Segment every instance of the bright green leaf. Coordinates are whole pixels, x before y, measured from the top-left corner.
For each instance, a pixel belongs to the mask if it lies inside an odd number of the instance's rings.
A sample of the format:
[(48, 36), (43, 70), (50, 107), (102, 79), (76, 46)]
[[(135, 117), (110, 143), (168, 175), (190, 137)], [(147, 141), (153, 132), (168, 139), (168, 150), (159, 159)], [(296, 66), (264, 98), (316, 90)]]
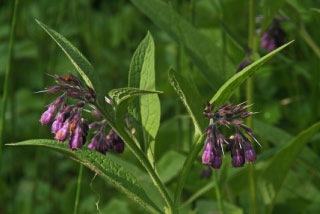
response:
[(232, 77), (225, 83), (222, 85), (214, 96), (210, 101), (210, 103), (215, 102), (216, 106), (219, 106), (225, 103), (229, 97), (230, 97), (237, 87), (241, 85), (250, 75), (273, 56), (285, 48), (293, 42), (294, 41), (292, 41), (285, 44), (261, 58), (251, 64), (239, 72), (237, 73)]
[(87, 148), (82, 148), (82, 149), (73, 151), (69, 149), (67, 145), (63, 143), (60, 143), (54, 140), (39, 139), (35, 140), (30, 140), (18, 143), (8, 144), (6, 145), (15, 146), (40, 146), (52, 149), (60, 152), (77, 161), (86, 166), (101, 176), (123, 192), (131, 199), (137, 202), (151, 213), (163, 213), (154, 204), (146, 194), (142, 188), (137, 182), (136, 178), (115, 162), (108, 158), (108, 155), (105, 156), (97, 152)]
[[(154, 42), (151, 34), (148, 32), (144, 40), (140, 43), (133, 56), (131, 62), (130, 66), (128, 82), (128, 86), (138, 88), (142, 90), (156, 90), (155, 81), (155, 72), (154, 57), (155, 51)], [(130, 112), (137, 122), (136, 127), (139, 134), (143, 136), (143, 140), (147, 148), (156, 137), (160, 124), (160, 116), (161, 112), (160, 107), (160, 102), (159, 98), (157, 94), (148, 94), (150, 95), (141, 96), (140, 100), (134, 101), (130, 107)]]

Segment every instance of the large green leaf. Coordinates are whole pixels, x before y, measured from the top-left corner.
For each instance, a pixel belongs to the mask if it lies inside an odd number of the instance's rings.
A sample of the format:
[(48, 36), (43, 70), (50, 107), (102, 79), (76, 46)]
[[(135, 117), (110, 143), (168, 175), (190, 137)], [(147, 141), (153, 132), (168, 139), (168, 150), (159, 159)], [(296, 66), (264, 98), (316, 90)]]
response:
[[(154, 53), (155, 51), (154, 42), (151, 34), (148, 32), (144, 40), (140, 43), (133, 56), (131, 62), (130, 66), (128, 82), (128, 86), (138, 88), (142, 90), (155, 90), (155, 76)], [(154, 141), (160, 125), (160, 116), (161, 112), (160, 107), (160, 102), (159, 98), (157, 94), (148, 94), (150, 95), (141, 96), (139, 100), (133, 102), (130, 106), (130, 112), (137, 122), (136, 127), (138, 132), (143, 132), (139, 135), (144, 137), (143, 138), (144, 143), (147, 148), (150, 144), (150, 143)]]
[(229, 97), (230, 97), (237, 87), (241, 85), (250, 75), (273, 56), (285, 48), (293, 42), (294, 41), (292, 41), (285, 44), (261, 58), (257, 60), (239, 72), (237, 73), (232, 77), (225, 83), (222, 85), (214, 96), (210, 101), (210, 103), (215, 102), (216, 106), (219, 106), (225, 103)]
[(153, 213), (163, 213), (154, 204), (150, 199), (132, 174), (128, 172), (122, 167), (115, 162), (108, 158), (108, 155), (105, 156), (97, 152), (87, 148), (83, 148), (78, 150), (73, 151), (69, 149), (66, 144), (58, 142), (54, 140), (38, 139), (36, 140), (30, 140), (18, 143), (8, 144), (6, 145), (17, 146), (37, 146), (46, 147), (60, 152), (77, 161), (86, 166), (103, 177), (105, 179), (111, 183), (116, 187), (126, 194), (128, 197), (137, 202), (150, 212)]
[[(182, 46), (186, 52), (200, 69), (200, 70), (213, 89), (217, 89), (236, 71), (231, 65), (230, 61), (227, 57), (224, 61), (224, 57), (222, 49), (216, 45), (216, 42), (210, 39), (201, 33), (178, 14), (167, 4), (163, 1), (159, 0), (131, 0), (133, 4), (149, 17), (155, 24), (170, 35), (178, 44)], [(224, 64), (225, 62), (225, 73), (223, 72)]]
[(98, 83), (96, 75), (94, 72), (94, 68), (93, 67), (87, 59), (83, 56), (79, 50), (75, 47), (63, 36), (54, 30), (50, 28), (38, 20), (36, 20), (36, 21), (47, 34), (58, 44), (63, 51), (68, 57), (83, 79), (87, 85), (88, 86), (93, 89), (95, 89), (94, 85), (98, 85)]
[(203, 113), (203, 109), (204, 105), (203, 105), (201, 97), (198, 91), (193, 84), (188, 83), (186, 79), (176, 72), (171, 68), (170, 68), (168, 73), (169, 77), (169, 81), (172, 86), (178, 95), (185, 106), (192, 119), (197, 133), (202, 133), (205, 129), (208, 124), (208, 121), (204, 118)]
[(320, 121), (309, 128), (303, 131), (297, 136), (289, 143), (278, 152), (275, 155), (271, 160), (269, 164), (262, 173), (259, 180), (259, 184), (265, 204), (268, 204), (268, 210), (271, 214), (274, 203), (285, 178), (290, 168), (308, 141), (320, 128)]

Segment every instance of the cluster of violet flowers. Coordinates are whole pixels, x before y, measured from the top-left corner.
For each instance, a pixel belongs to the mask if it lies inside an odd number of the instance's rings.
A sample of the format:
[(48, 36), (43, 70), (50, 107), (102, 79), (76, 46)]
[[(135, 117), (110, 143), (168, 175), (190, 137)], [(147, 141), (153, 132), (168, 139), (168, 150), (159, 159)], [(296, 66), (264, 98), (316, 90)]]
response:
[[(105, 129), (107, 125), (106, 120), (96, 121), (90, 124), (89, 124), (87, 119), (81, 117), (85, 104), (93, 104), (96, 97), (95, 91), (88, 86), (84, 86), (78, 78), (71, 74), (69, 74), (63, 77), (54, 74), (54, 78), (58, 84), (40, 92), (52, 93), (63, 92), (57, 99), (47, 106), (47, 110), (42, 115), (40, 121), (43, 125), (50, 125), (52, 122), (51, 131), (55, 135), (55, 139), (60, 142), (66, 141), (69, 135), (68, 144), (69, 149), (74, 150), (80, 149), (85, 144), (87, 135), (89, 130), (98, 128), (94, 135), (87, 147), (104, 154), (110, 149), (114, 149), (116, 152), (121, 153), (124, 151), (124, 142), (112, 128), (107, 136), (105, 133)], [(70, 98), (80, 100), (75, 104), (67, 105), (67, 98)], [(98, 119), (102, 118), (100, 114), (94, 110), (91, 112), (94, 117)]]
[[(242, 133), (244, 132), (248, 135), (260, 146), (261, 146), (255, 137), (252, 131), (245, 125), (241, 119), (246, 118), (250, 116), (256, 112), (247, 112), (243, 111), (250, 106), (243, 103), (236, 105), (229, 104), (221, 106), (214, 112), (212, 112), (214, 109), (214, 103), (209, 103), (204, 111), (204, 116), (210, 120), (210, 124), (206, 131), (206, 135), (205, 148), (202, 157), (202, 163), (209, 165), (213, 168), (218, 169), (221, 167), (222, 163), (221, 152), (224, 156), (224, 145), (226, 145), (226, 151), (231, 151), (232, 163), (232, 167), (240, 167), (244, 166), (245, 162), (250, 163), (256, 161), (256, 154), (254, 150), (251, 145), (250, 140)], [(231, 138), (226, 139), (218, 129), (221, 126), (225, 126), (229, 128), (232, 126), (235, 128), (235, 134), (230, 137)]]

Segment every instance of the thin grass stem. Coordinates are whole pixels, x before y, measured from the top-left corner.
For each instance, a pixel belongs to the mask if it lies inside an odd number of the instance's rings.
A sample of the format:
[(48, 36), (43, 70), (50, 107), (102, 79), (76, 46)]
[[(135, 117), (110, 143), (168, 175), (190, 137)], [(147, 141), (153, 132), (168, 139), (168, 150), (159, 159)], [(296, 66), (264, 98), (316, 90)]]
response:
[(0, 129), (0, 164), (1, 162), (2, 154), (2, 150), (4, 139), (5, 119), (7, 103), (8, 98), (9, 86), (10, 78), (11, 74), (11, 70), (13, 54), (13, 48), (15, 31), (16, 25), (17, 13), (19, 2), (19, 0), (15, 0), (14, 2), (12, 19), (11, 24), (10, 32), (9, 45), (8, 59), (5, 76), (4, 84), (3, 89), (3, 93), (1, 107)]

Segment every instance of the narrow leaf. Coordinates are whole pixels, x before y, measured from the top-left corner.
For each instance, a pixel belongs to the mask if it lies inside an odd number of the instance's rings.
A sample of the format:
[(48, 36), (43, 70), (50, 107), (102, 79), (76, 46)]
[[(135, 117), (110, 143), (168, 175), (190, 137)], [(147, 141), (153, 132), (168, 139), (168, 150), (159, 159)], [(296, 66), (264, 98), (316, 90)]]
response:
[(241, 85), (248, 77), (262, 65), (277, 53), (284, 49), (285, 48), (293, 42), (294, 41), (292, 41), (285, 44), (261, 58), (251, 64), (245, 68), (240, 72), (237, 73), (221, 86), (210, 102), (215, 102), (217, 107), (218, 106), (219, 106), (226, 102), (229, 97), (230, 97), (237, 87)]
[(189, 84), (186, 79), (181, 76), (181, 75), (177, 73), (171, 68), (169, 70), (169, 81), (172, 86), (178, 95), (185, 106), (193, 121), (195, 128), (196, 132), (201, 133), (205, 130), (206, 126), (208, 123), (203, 116), (204, 103), (203, 103), (200, 95), (196, 88), (195, 88), (193, 84)]
[(280, 190), (284, 180), (288, 172), (295, 160), (302, 150), (308, 141), (320, 128), (320, 121), (309, 128), (303, 131), (297, 136), (289, 143), (278, 152), (276, 154), (271, 160), (269, 164), (266, 168), (261, 174), (259, 182), (259, 186), (263, 195), (264, 202), (269, 205), (269, 211), (272, 212), (273, 205)]
[[(187, 54), (200, 69), (200, 70), (214, 90), (217, 89), (231, 76), (235, 69), (231, 66), (232, 64), (228, 58), (222, 60), (225, 56), (219, 53), (222, 53), (222, 48), (217, 46), (215, 40), (210, 39), (201, 33), (178, 14), (174, 11), (175, 10), (163, 1), (159, 0), (131, 0), (133, 4), (149, 17), (155, 24), (170, 35), (177, 43), (183, 47)], [(224, 67), (225, 62), (225, 73), (221, 73)]]
[(6, 144), (12, 146), (39, 146), (44, 147), (61, 152), (72, 159), (81, 163), (100, 175), (105, 179), (111, 183), (116, 187), (126, 194), (128, 197), (137, 202), (146, 209), (152, 213), (163, 213), (154, 204), (146, 194), (142, 188), (137, 182), (136, 178), (115, 162), (108, 158), (108, 155), (105, 156), (97, 152), (87, 148), (83, 148), (79, 150), (72, 151), (68, 148), (66, 144), (58, 142), (54, 140), (39, 139), (37, 140), (30, 140), (18, 143)]
[(68, 57), (83, 79), (87, 85), (88, 86), (93, 89), (95, 89), (91, 80), (94, 80), (94, 84), (97, 86), (98, 82), (94, 73), (94, 69), (93, 67), (87, 59), (83, 56), (79, 50), (75, 47), (63, 36), (36, 19), (36, 21), (45, 32), (58, 44), (63, 51)]

